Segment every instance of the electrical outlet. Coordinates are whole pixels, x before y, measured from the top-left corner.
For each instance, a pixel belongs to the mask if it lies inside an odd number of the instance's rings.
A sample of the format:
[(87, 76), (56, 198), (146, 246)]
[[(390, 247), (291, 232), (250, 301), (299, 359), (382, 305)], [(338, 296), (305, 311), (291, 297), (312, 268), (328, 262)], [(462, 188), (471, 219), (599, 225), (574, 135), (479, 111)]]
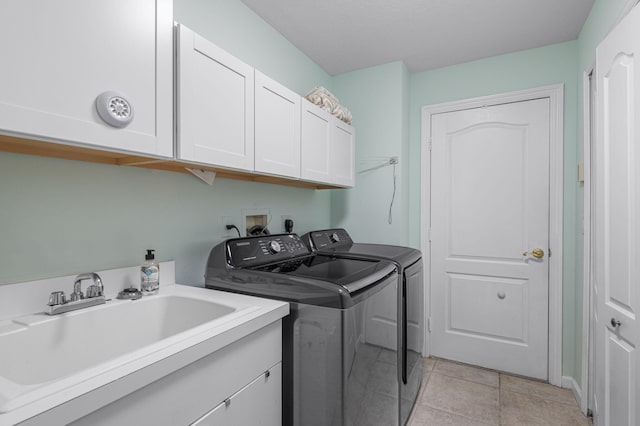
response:
[(222, 232), (222, 236), (226, 238), (235, 237), (239, 236), (235, 229), (231, 228), (232, 229), (227, 229), (227, 225), (233, 225), (238, 226), (236, 218), (235, 218), (231, 216), (222, 216), (221, 221)]
[[(281, 215), (281, 232), (284, 233), (286, 232), (285, 221), (288, 220), (292, 220), (293, 222), (293, 217), (290, 215)], [(294, 225), (295, 227), (295, 222)]]

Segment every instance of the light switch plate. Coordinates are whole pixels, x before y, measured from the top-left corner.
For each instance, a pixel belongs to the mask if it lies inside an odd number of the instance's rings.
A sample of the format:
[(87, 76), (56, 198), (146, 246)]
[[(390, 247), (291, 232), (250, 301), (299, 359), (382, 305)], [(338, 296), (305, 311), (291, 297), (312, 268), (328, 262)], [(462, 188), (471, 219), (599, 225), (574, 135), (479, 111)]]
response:
[(581, 162), (577, 164), (578, 174), (578, 178), (577, 176), (578, 182), (584, 182), (584, 164), (585, 163)]

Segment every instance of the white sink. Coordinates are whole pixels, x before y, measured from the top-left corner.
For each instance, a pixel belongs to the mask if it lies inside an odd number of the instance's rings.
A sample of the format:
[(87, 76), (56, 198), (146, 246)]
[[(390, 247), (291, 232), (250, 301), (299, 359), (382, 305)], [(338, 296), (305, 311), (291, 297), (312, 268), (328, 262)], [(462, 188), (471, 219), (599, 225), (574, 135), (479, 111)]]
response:
[(126, 379), (129, 392), (145, 385), (211, 352), (222, 348), (267, 323), (288, 314), (288, 306), (284, 303), (181, 285), (170, 285), (162, 288), (159, 294), (136, 300), (110, 300), (105, 304), (53, 316), (42, 313), (26, 315), (0, 321), (0, 425), (13, 424), (71, 401), (78, 400), (93, 391)]
[(34, 385), (58, 379), (161, 341), (177, 334), (235, 312), (235, 308), (213, 302), (178, 296), (165, 296), (159, 295), (132, 301), (112, 301), (103, 306), (76, 311), (52, 317), (43, 314), (24, 317), (14, 321), (8, 326), (0, 329), (0, 376), (18, 385)]

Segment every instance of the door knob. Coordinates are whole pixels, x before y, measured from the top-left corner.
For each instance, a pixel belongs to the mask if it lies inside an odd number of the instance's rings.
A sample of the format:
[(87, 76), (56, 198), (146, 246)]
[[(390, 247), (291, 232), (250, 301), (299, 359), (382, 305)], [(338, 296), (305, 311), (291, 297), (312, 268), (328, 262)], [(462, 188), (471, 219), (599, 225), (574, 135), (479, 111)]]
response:
[(536, 248), (529, 252), (525, 252), (524, 251), (523, 256), (527, 256), (530, 255), (537, 259), (541, 259), (544, 255), (544, 251), (540, 248)]
[(620, 326), (621, 326), (621, 322), (618, 320), (614, 318), (611, 318), (611, 322), (610, 320), (611, 325), (614, 329)]

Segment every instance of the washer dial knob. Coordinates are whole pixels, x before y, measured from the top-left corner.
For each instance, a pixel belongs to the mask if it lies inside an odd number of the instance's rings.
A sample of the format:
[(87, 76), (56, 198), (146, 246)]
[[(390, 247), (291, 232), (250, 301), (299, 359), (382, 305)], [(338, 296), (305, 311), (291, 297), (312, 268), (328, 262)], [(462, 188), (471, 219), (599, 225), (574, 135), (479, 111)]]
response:
[(277, 241), (274, 240), (269, 243), (268, 249), (271, 254), (276, 254), (282, 251), (282, 247), (278, 241)]
[(339, 235), (335, 232), (331, 234), (330, 239), (333, 243), (336, 243), (340, 241), (340, 239)]

